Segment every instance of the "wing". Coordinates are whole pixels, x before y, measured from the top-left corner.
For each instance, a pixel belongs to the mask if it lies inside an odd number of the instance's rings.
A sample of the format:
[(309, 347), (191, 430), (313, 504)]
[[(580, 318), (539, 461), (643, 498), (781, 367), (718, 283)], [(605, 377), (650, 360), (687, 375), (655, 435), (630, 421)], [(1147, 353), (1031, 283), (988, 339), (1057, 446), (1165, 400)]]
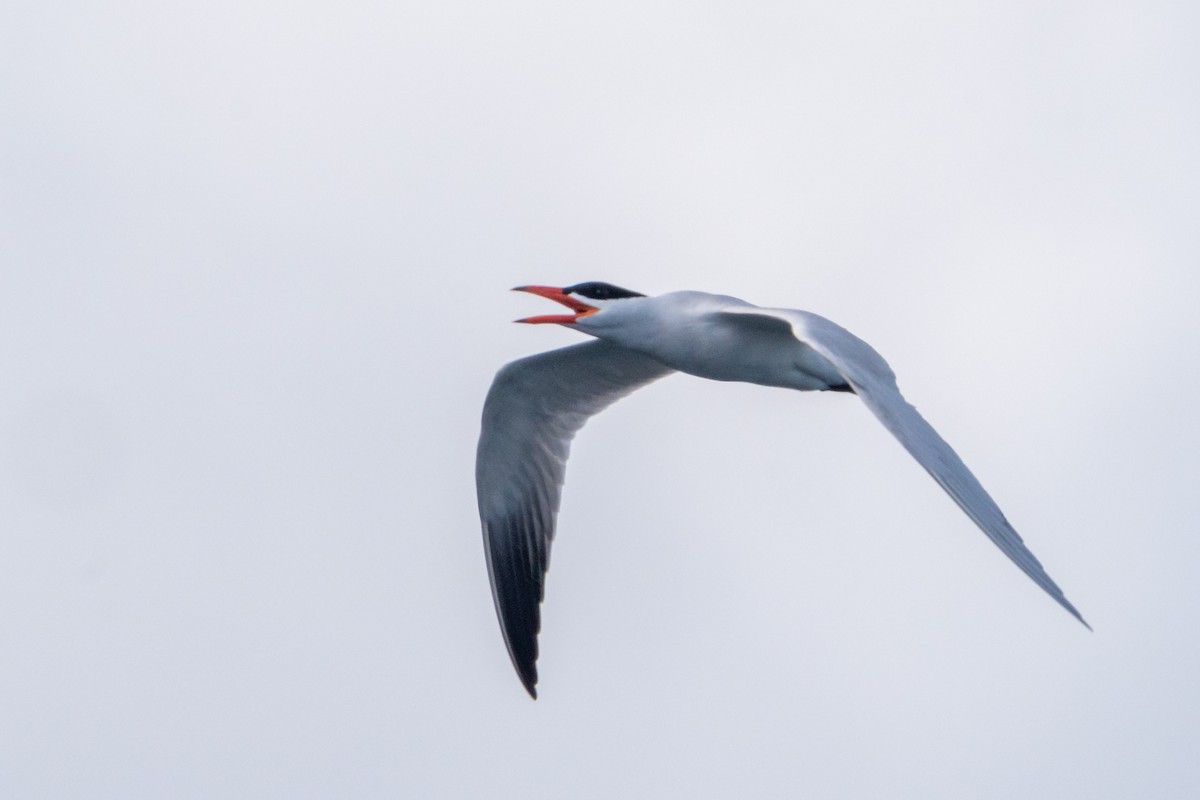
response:
[(829, 320), (814, 314), (797, 310), (746, 308), (724, 312), (728, 320), (744, 317), (770, 318), (787, 323), (798, 340), (814, 349), (834, 365), (870, 410), (988, 537), (1033, 581), (1090, 630), (1090, 626), (1046, 572), (981, 484), (951, 447), (902, 395), (897, 386), (894, 373), (886, 362), (870, 345)]
[(517, 360), (503, 367), (496, 376), (484, 404), (476, 467), (477, 493), (490, 581), (499, 621), (512, 662), (528, 692), (536, 699), (539, 611), (570, 443), (587, 419), (634, 390), (674, 371), (657, 361), (614, 344), (597, 340)]

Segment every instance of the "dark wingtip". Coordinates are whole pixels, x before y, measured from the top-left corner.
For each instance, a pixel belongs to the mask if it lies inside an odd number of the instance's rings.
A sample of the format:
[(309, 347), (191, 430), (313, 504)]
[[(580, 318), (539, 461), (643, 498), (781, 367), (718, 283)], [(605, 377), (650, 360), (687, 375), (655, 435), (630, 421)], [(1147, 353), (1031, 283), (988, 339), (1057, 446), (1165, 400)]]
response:
[(545, 545), (534, 541), (539, 533), (534, 509), (519, 507), (512, 512), (484, 521), (485, 549), (497, 615), (511, 662), (525, 690), (536, 700), (538, 645), (538, 636), (541, 627), (540, 604), (544, 593)]
[(535, 662), (530, 660), (529, 662), (519, 665), (517, 670), (520, 681), (533, 700), (537, 700), (537, 691), (536, 686), (538, 678)]
[(519, 594), (524, 603), (510, 602), (505, 604), (502, 615), (507, 642), (512, 663), (523, 686), (533, 699), (537, 699), (536, 685), (538, 681), (537, 663), (538, 653), (538, 634), (540, 630), (540, 613), (538, 599), (540, 587), (525, 587), (526, 591)]

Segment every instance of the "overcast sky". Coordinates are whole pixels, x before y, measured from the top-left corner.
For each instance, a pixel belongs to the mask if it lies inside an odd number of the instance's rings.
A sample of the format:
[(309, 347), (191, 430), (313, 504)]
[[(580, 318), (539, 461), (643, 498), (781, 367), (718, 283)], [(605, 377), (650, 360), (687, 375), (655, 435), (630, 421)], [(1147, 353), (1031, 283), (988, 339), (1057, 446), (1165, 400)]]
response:
[[(1062, 798), (1193, 798), (1200, 781), (1200, 535), (1197, 302), (1200, 291), (1200, 11), (1186, 2), (706, 3), (127, 2), (103, 4), (7, 1), (0, 18), (0, 795), (9, 798)], [(540, 700), (529, 700), (511, 668), (492, 609), (474, 499), (473, 460), (482, 400), (495, 370), (513, 358), (578, 341), (570, 330), (510, 324), (548, 306), (509, 287), (602, 279), (650, 294), (691, 287), (824, 314), (856, 332), (888, 357), (906, 394), (964, 457), (1096, 632), (1090, 634), (1009, 564), (851, 395), (812, 395), (671, 376), (600, 415), (576, 439), (544, 607)]]

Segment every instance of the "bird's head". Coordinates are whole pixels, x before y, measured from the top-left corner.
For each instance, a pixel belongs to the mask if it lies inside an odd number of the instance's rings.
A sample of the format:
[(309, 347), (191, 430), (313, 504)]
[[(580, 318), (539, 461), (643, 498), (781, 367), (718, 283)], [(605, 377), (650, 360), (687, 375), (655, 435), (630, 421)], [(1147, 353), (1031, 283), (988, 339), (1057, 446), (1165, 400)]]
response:
[(551, 299), (569, 308), (576, 313), (561, 315), (547, 315), (524, 318), (516, 321), (521, 323), (538, 324), (552, 323), (574, 325), (582, 319), (599, 313), (608, 308), (633, 298), (644, 298), (643, 294), (602, 282), (585, 282), (566, 287), (528, 286), (515, 287), (514, 291), (523, 291)]

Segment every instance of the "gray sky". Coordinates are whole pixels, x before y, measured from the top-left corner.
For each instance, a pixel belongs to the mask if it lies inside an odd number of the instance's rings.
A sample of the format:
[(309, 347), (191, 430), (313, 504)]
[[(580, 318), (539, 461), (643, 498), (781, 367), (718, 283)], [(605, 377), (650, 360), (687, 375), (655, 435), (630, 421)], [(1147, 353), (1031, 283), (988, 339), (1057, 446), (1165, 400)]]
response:
[[(1196, 295), (1200, 289), (1200, 65), (1195, 4), (1166, 2), (913, 4), (373, 3), (49, 4), (9, 0), (0, 21), (0, 796), (65, 798), (604, 797), (1187, 798), (1199, 783), (1200, 687)], [(474, 504), (473, 459), (481, 400), (496, 369), (514, 357), (573, 342), (571, 331), (510, 325), (547, 305), (508, 287), (592, 279), (653, 293), (692, 287), (825, 314), (872, 342), (896, 368), (903, 390), (962, 454), (1097, 632), (1088, 634), (1000, 555), (852, 397), (809, 395), (672, 377), (617, 405), (582, 431), (571, 463), (543, 618), (541, 701), (529, 702), (509, 665), (492, 609)]]

